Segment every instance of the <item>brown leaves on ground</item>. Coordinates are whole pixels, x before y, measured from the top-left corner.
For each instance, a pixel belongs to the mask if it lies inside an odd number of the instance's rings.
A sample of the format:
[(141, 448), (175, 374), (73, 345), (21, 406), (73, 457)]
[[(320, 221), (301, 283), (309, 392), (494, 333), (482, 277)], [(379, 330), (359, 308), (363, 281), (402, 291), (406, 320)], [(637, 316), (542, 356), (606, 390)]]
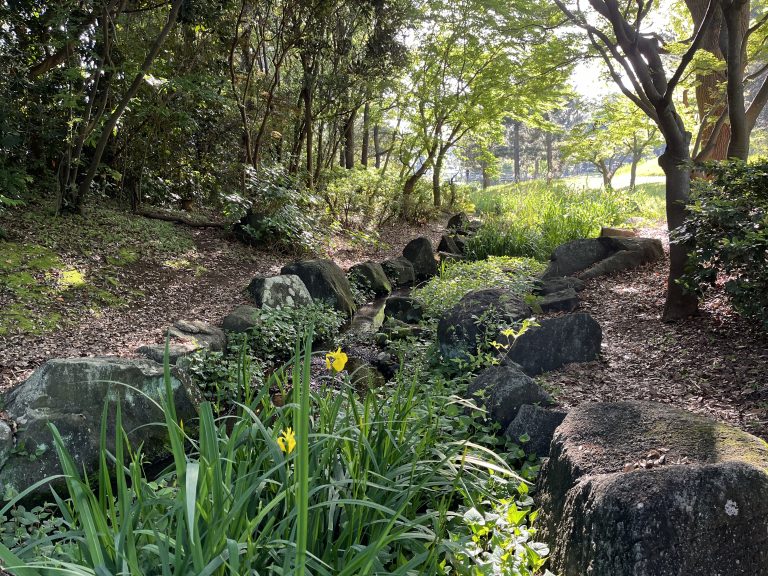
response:
[[(143, 344), (163, 342), (163, 330), (178, 319), (197, 319), (217, 324), (236, 306), (248, 302), (244, 290), (255, 275), (278, 275), (281, 267), (296, 257), (271, 253), (267, 245), (263, 250), (245, 246), (220, 229), (196, 228), (191, 231), (195, 245), (193, 266), (173, 266), (141, 261), (125, 266), (120, 275), (120, 282), (126, 291), (140, 292), (144, 295), (125, 307), (103, 308), (97, 316), (89, 312), (87, 304), (70, 301), (60, 306), (80, 306), (79, 320), (42, 335), (18, 334), (0, 336), (0, 390), (7, 389), (27, 378), (33, 370), (51, 358), (112, 355), (126, 357), (136, 357), (135, 350)], [(399, 223), (385, 226), (380, 232), (380, 242), (377, 248), (355, 244), (337, 235), (326, 248), (326, 255), (345, 269), (358, 262), (370, 259), (378, 261), (401, 255), (405, 243), (418, 236), (429, 236), (436, 248), (446, 220), (415, 226)], [(19, 231), (26, 241), (34, 241), (36, 230)]]
[(632, 271), (592, 280), (581, 294), (581, 310), (591, 313), (603, 329), (601, 360), (569, 367), (542, 376), (541, 381), (566, 408), (585, 402), (596, 401), (645, 400), (666, 403), (736, 425), (765, 439), (768, 433), (768, 335), (733, 311), (722, 292), (711, 293), (702, 304), (700, 315), (672, 324), (661, 323), (668, 263), (664, 261)]

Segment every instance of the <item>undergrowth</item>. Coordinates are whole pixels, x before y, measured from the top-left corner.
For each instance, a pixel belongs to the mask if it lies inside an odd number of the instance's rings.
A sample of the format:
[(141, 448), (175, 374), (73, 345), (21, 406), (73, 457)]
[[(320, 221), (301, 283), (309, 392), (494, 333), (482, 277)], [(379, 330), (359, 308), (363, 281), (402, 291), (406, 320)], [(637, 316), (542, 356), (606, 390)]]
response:
[[(121, 413), (117, 408), (114, 459), (103, 448), (100, 469), (91, 481), (82, 477), (54, 426), (50, 427), (67, 480), (68, 498), (56, 498), (57, 523), (46, 520), (53, 529), (37, 538), (30, 534), (10, 547), (0, 547), (5, 568), (29, 576), (66, 572), (72, 574), (262, 574), (365, 575), (406, 574), (526, 576), (541, 573), (548, 549), (535, 540), (533, 503), (524, 480), (509, 466), (506, 456), (476, 442), (484, 426), (481, 412), (457, 394), (456, 384), (434, 372), (400, 377), (386, 388), (359, 393), (335, 369), (310, 386), (310, 335), (286, 369), (275, 372), (263, 387), (242, 397), (236, 414), (216, 419), (211, 403), (202, 403), (198, 435), (190, 437), (176, 417), (166, 362), (165, 428), (174, 461), (156, 477), (146, 476), (140, 447), (130, 446), (121, 430)], [(274, 406), (268, 390), (275, 386), (285, 391), (285, 406)], [(0, 514), (13, 514), (13, 505), (7, 505)], [(248, 382), (247, 370), (240, 370), (238, 377)]]

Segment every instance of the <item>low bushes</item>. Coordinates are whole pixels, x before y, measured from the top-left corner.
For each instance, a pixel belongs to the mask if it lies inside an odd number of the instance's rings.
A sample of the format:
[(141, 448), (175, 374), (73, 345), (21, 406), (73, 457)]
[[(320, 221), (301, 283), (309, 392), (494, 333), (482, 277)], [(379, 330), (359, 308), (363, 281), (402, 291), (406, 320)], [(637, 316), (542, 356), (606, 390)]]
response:
[(768, 160), (750, 164), (738, 161), (705, 164), (709, 179), (695, 179), (692, 193), (693, 203), (689, 208), (689, 215), (678, 239), (696, 244), (690, 255), (689, 269), (683, 281), (690, 290), (700, 291), (720, 280), (734, 305), (744, 315), (759, 321), (768, 329)]
[(441, 265), (440, 274), (421, 287), (414, 290), (412, 295), (423, 304), (426, 315), (436, 318), (459, 302), (464, 295), (473, 290), (492, 288), (502, 288), (514, 294), (521, 296), (531, 291), (533, 279), (544, 267), (540, 262), (527, 258), (491, 257), (485, 260), (471, 261), (445, 262)]

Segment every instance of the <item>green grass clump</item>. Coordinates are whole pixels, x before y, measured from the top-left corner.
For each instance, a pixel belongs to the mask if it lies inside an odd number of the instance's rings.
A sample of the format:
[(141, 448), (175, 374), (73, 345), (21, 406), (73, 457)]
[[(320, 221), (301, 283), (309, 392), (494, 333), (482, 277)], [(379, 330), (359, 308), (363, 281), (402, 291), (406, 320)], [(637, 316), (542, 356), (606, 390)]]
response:
[(421, 287), (414, 290), (412, 295), (422, 303), (426, 314), (431, 317), (438, 317), (457, 303), (467, 293), (474, 290), (492, 288), (500, 288), (521, 296), (531, 290), (533, 278), (545, 268), (541, 263), (529, 258), (495, 257), (491, 256), (487, 260), (446, 262), (441, 266), (440, 274)]
[[(176, 415), (166, 362), (165, 426), (174, 462), (155, 479), (145, 476), (140, 450), (128, 445), (117, 410), (114, 461), (102, 450), (101, 466), (95, 480), (85, 481), (54, 427), (55, 443), (67, 481), (69, 500), (57, 499), (63, 523), (50, 536), (10, 550), (0, 546), (4, 568), (31, 576), (62, 570), (70, 574), (207, 574), (217, 576), (259, 573), (330, 576), (432, 574), (477, 574), (491, 566), (494, 574), (539, 575), (547, 549), (534, 541), (532, 502), (525, 485), (499, 455), (470, 441), (466, 423), (473, 408), (454, 394), (446, 382), (436, 381), (423, 392), (419, 379), (402, 380), (379, 392), (368, 391), (364, 398), (333, 373), (310, 387), (310, 336), (288, 370), (277, 372), (254, 398), (245, 397), (236, 416), (216, 419), (210, 403), (202, 404), (198, 433), (190, 437)], [(269, 384), (286, 391), (286, 405), (277, 408), (269, 401)], [(247, 382), (247, 365), (242, 366), (241, 377)], [(294, 389), (287, 392), (289, 376)]]
[(467, 241), (467, 252), (476, 259), (483, 259), (489, 256), (524, 256), (546, 261), (555, 247), (566, 242), (581, 238), (598, 236), (601, 226), (622, 226), (632, 215), (656, 220), (662, 207), (658, 197), (658, 184), (650, 184), (639, 187), (637, 191), (572, 188), (559, 181), (549, 185), (535, 181), (520, 184), (491, 187), (476, 192), (472, 198), (478, 213), (484, 216), (484, 224), (478, 234)]

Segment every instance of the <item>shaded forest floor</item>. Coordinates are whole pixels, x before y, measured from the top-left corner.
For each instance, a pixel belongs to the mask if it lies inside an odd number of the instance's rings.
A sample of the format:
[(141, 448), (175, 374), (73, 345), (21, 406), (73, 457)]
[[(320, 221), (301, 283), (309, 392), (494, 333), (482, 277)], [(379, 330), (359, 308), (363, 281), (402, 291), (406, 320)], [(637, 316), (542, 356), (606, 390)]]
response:
[[(0, 250), (0, 316), (18, 305), (32, 329), (26, 330), (12, 329), (0, 334), (0, 390), (7, 389), (28, 377), (31, 372), (49, 358), (114, 355), (133, 358), (139, 345), (163, 341), (164, 330), (178, 319), (196, 319), (218, 324), (235, 306), (248, 302), (245, 289), (254, 276), (279, 274), (281, 267), (292, 260), (309, 256), (275, 252), (273, 246), (251, 248), (235, 240), (230, 233), (218, 228), (191, 228), (110, 211), (95, 211), (90, 221), (77, 217), (49, 219), (46, 206), (33, 206), (5, 216), (0, 223), (8, 236), (4, 254)], [(346, 269), (358, 262), (373, 259), (379, 261), (401, 255), (405, 243), (418, 236), (429, 236), (436, 246), (447, 218), (419, 226), (400, 224), (384, 225), (377, 244), (357, 242), (337, 233), (325, 241), (325, 255)], [(82, 272), (85, 284), (61, 287), (69, 269)], [(90, 234), (76, 228), (84, 227)]]
[[(0, 223), (10, 237), (0, 261), (0, 313), (7, 314), (13, 304), (7, 284), (28, 282), (37, 290), (23, 306), (32, 319), (42, 309), (41, 329), (0, 333), (0, 391), (19, 383), (48, 358), (102, 355), (134, 356), (137, 346), (162, 341), (164, 328), (183, 317), (217, 323), (234, 307), (247, 301), (244, 289), (254, 276), (278, 274), (281, 266), (298, 256), (244, 246), (220, 229), (194, 229), (136, 219), (134, 234), (114, 220), (114, 214), (82, 222), (59, 220), (52, 226), (63, 230), (52, 239), (50, 221), (40, 215), (19, 217), (9, 214)], [(708, 414), (768, 439), (768, 336), (733, 312), (721, 291), (713, 291), (703, 303), (701, 315), (676, 324), (661, 323), (667, 261), (630, 272), (590, 281), (581, 295), (581, 309), (593, 315), (602, 326), (604, 338), (600, 361), (572, 366), (540, 377), (542, 382), (565, 408), (587, 401), (653, 400)], [(379, 246), (354, 242), (337, 235), (327, 240), (325, 253), (345, 269), (359, 261), (397, 256), (409, 240), (422, 234), (430, 237), (436, 246), (445, 221), (418, 226), (393, 225), (382, 229)], [(60, 289), (67, 270), (80, 270), (94, 283)], [(41, 263), (40, 271), (18, 272), (17, 253), (6, 253), (10, 246), (23, 251), (23, 258)], [(149, 251), (146, 245), (169, 233), (166, 245)], [(663, 237), (664, 231), (652, 228), (643, 233)], [(79, 226), (87, 226), (91, 234), (84, 238)]]
[[(632, 399), (662, 402), (728, 422), (766, 439), (768, 433), (768, 336), (755, 325), (738, 316), (731, 307), (720, 288), (713, 290), (702, 303), (700, 315), (678, 323), (666, 324), (661, 322), (668, 264), (666, 260), (618, 275), (590, 280), (581, 294), (581, 310), (588, 312), (600, 323), (603, 333), (601, 360), (585, 364), (575, 364), (541, 377), (541, 382), (565, 408), (589, 401), (616, 401)], [(645, 235), (665, 236), (661, 230), (644, 230)]]

